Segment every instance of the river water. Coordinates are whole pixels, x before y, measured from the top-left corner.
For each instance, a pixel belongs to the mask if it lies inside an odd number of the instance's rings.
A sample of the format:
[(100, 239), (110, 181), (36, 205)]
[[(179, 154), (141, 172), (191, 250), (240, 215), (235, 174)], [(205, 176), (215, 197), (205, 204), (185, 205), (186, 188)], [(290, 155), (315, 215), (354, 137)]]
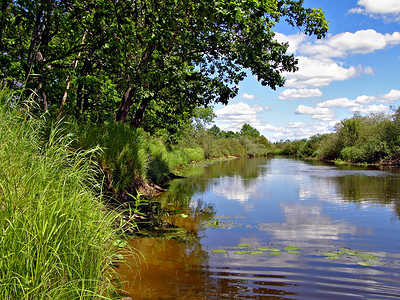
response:
[(400, 295), (400, 173), (396, 171), (387, 171), (357, 167), (331, 165), (317, 162), (283, 158), (254, 158), (220, 162), (189, 169), (182, 173), (186, 178), (174, 180), (169, 189), (160, 199), (170, 210), (171, 222), (184, 228), (190, 232), (191, 238), (184, 243), (174, 239), (136, 238), (129, 242), (141, 252), (132, 259), (130, 267), (121, 267), (120, 271), (125, 281), (124, 290), (135, 299), (398, 299)]

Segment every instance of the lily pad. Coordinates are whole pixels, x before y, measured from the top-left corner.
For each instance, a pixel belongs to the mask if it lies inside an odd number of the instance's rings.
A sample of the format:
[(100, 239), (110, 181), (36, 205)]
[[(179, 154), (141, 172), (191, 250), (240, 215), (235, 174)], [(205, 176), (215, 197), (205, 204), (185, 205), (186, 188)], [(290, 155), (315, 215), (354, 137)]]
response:
[(300, 254), (301, 252), (300, 251), (292, 250), (290, 250), (286, 251), (290, 254)]
[(325, 252), (321, 254), (325, 255), (324, 256), (330, 257), (337, 256), (341, 256), (336, 252)]
[(294, 245), (287, 245), (284, 249), (288, 251), (291, 250), (297, 250), (300, 248), (298, 246)]
[(270, 255), (277, 256), (283, 254), (279, 251), (272, 251), (271, 250)]
[(244, 247), (245, 248), (250, 247), (250, 244), (246, 243), (241, 243), (236, 245), (239, 247)]
[(211, 250), (211, 252), (216, 253), (227, 253), (227, 251), (222, 249), (213, 249), (215, 250)]
[(270, 248), (267, 250), (274, 252), (278, 252), (281, 250), (277, 248)]
[(339, 259), (340, 257), (340, 255), (335, 255), (337, 256), (325, 256), (325, 259)]
[(326, 252), (322, 254), (325, 256), (325, 259), (336, 259), (340, 258), (340, 254), (336, 252)]
[(373, 262), (369, 261), (358, 261), (357, 264), (361, 266), (373, 266), (374, 264)]
[(248, 251), (244, 250), (237, 250), (239, 251), (235, 251), (234, 253), (239, 255), (243, 255), (248, 253)]
[(259, 247), (258, 250), (263, 251), (270, 251), (270, 248), (266, 247)]
[(379, 260), (379, 258), (370, 254), (366, 253), (359, 253), (355, 256), (362, 258), (366, 260)]
[(249, 251), (248, 254), (251, 255), (259, 255), (265, 253), (262, 251), (255, 250), (253, 251)]

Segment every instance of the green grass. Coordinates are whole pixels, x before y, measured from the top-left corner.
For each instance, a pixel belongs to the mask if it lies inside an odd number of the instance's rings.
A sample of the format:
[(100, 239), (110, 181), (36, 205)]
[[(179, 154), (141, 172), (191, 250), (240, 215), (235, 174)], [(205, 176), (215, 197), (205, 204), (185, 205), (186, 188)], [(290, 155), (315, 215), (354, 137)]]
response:
[(3, 89), (0, 94), (0, 224), (2, 231), (0, 238), (0, 299), (106, 299), (112, 289), (110, 278), (112, 276), (110, 265), (116, 258), (116, 249), (113, 242), (116, 237), (112, 225), (115, 215), (106, 212), (101, 202), (99, 187), (95, 178), (96, 174), (90, 158), (94, 150), (79, 152), (69, 150), (72, 139), (56, 125), (44, 135), (44, 121), (29, 117), (24, 107), (10, 108), (12, 97)]

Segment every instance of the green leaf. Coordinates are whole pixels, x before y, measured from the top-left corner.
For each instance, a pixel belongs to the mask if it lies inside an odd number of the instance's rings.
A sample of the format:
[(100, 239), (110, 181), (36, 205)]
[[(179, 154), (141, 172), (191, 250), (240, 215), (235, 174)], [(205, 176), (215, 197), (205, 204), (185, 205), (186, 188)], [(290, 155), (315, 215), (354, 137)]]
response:
[(334, 256), (341, 256), (336, 252), (326, 252), (322, 253), (324, 256), (329, 256), (327, 257)]
[(211, 252), (216, 253), (227, 253), (227, 251), (222, 249), (213, 249), (215, 250), (211, 250)]
[(301, 252), (300, 251), (292, 250), (290, 250), (286, 251), (290, 254), (300, 254)]
[(246, 243), (241, 243), (236, 245), (239, 247), (244, 247), (245, 248), (250, 247), (250, 244)]
[(269, 248), (269, 251), (275, 252), (279, 252), (281, 250), (277, 248)]
[(239, 251), (235, 251), (234, 253), (239, 255), (243, 255), (248, 253), (248, 251), (244, 250), (237, 250)]
[(270, 248), (266, 247), (259, 247), (258, 250), (263, 251), (270, 251)]
[(127, 246), (128, 244), (129, 243), (125, 240), (123, 240), (117, 239), (119, 240), (115, 240), (113, 243), (114, 247), (123, 248)]
[(288, 250), (297, 250), (300, 248), (298, 246), (294, 245), (288, 245), (283, 249)]
[(183, 218), (187, 218), (189, 216), (186, 214), (181, 214), (179, 215)]
[(338, 255), (336, 256), (325, 256), (325, 259), (338, 259), (341, 257)]
[(251, 255), (259, 255), (265, 253), (263, 251), (259, 251), (255, 250), (253, 251), (249, 251), (248, 254)]
[(373, 262), (367, 261), (358, 261), (357, 264), (361, 266), (373, 266), (374, 264)]
[(366, 260), (379, 260), (379, 258), (370, 254), (366, 253), (359, 253), (355, 256), (362, 258)]
[(270, 255), (277, 256), (283, 254), (279, 251), (273, 251), (269, 253)]

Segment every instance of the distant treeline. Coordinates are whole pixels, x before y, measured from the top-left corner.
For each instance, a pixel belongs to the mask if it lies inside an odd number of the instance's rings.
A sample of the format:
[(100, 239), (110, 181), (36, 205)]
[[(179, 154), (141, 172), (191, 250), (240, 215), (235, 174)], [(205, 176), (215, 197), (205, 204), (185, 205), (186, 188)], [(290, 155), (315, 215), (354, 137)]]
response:
[(317, 134), (308, 139), (297, 140), (293, 141), (283, 141), (273, 144), (276, 149), (275, 154), (296, 156), (302, 158), (308, 158), (310, 157), (325, 160), (341, 162), (375, 164), (379, 163), (384, 164), (398, 164), (397, 158), (400, 153), (400, 107), (392, 114), (372, 114), (367, 116), (363, 116), (356, 114), (351, 118), (345, 119), (338, 123), (333, 133), (321, 135)]

